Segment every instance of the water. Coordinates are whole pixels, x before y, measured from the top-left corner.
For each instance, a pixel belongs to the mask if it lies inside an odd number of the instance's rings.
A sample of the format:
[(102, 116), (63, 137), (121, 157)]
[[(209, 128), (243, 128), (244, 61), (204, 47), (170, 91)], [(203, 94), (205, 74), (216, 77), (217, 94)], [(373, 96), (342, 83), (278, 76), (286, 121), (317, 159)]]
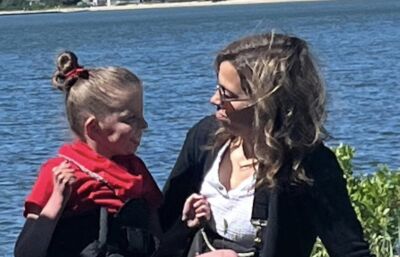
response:
[(188, 128), (203, 116), (213, 112), (213, 107), (207, 103), (215, 84), (215, 78), (212, 64), (215, 53), (227, 43), (244, 35), (274, 30), (297, 35), (309, 41), (315, 54), (318, 58), (327, 82), (329, 116), (327, 126), (333, 138), (328, 143), (333, 147), (341, 142), (350, 144), (358, 149), (355, 161), (356, 172), (374, 172), (378, 163), (385, 163), (394, 169), (400, 168), (400, 114), (399, 73), (400, 53), (398, 41), (400, 37), (400, 3), (396, 0), (381, 2), (365, 1), (270, 4), (257, 5), (127, 11), (74, 13), (0, 17), (0, 178), (0, 256), (11, 256), (14, 242), (24, 221), (22, 214), (23, 199), (30, 190), (40, 164), (55, 153), (59, 145), (71, 138), (63, 112), (63, 99), (59, 92), (51, 89), (49, 80), (54, 68), (54, 59), (58, 52), (64, 49), (71, 49), (77, 53), (82, 64), (89, 66), (124, 66), (131, 69), (143, 79), (145, 88), (145, 113), (150, 127), (145, 136), (139, 153), (162, 187), (174, 163)]

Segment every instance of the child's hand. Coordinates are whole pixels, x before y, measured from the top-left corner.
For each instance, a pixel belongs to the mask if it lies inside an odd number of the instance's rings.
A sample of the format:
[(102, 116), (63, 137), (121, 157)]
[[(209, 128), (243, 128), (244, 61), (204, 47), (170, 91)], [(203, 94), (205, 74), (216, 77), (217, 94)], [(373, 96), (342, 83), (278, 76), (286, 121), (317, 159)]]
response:
[(208, 201), (205, 196), (197, 194), (193, 194), (187, 198), (184, 205), (182, 213), (182, 221), (186, 221), (187, 226), (192, 228), (195, 227), (200, 226), (202, 222), (207, 221), (209, 221), (211, 217), (211, 210), (210, 205)]
[(74, 183), (76, 180), (76, 178), (74, 174), (74, 170), (75, 169), (71, 168), (71, 165), (68, 161), (64, 161), (59, 165), (53, 168), (53, 196), (54, 194), (58, 197), (59, 197), (63, 204), (67, 202), (71, 194), (71, 187)]

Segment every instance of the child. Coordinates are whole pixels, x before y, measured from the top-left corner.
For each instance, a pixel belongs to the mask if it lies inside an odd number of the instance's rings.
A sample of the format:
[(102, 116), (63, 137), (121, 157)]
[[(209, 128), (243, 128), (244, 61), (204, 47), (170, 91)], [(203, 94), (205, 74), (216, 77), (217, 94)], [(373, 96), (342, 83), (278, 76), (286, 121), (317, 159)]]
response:
[[(90, 69), (86, 69), (79, 65), (75, 53), (65, 51), (57, 59), (57, 69), (52, 80), (54, 86), (65, 93), (66, 112), (70, 127), (76, 136), (76, 141), (62, 146), (57, 157), (50, 159), (42, 166), (37, 180), (25, 203), (24, 215), (26, 220), (15, 247), (15, 256), (37, 257), (42, 256), (81, 256), (83, 250), (93, 247), (108, 254), (113, 253), (123, 254), (118, 256), (131, 255), (136, 251), (135, 247), (141, 242), (146, 246), (146, 236), (129, 227), (139, 227), (147, 229), (147, 222), (154, 233), (159, 230), (155, 213), (161, 202), (162, 195), (152, 177), (141, 159), (134, 155), (140, 143), (143, 130), (147, 128), (147, 124), (143, 116), (142, 87), (141, 81), (132, 73), (126, 69), (117, 67)], [(142, 199), (145, 203), (144, 207), (140, 202), (131, 199)], [(107, 210), (106, 219), (99, 214)], [(133, 204), (125, 205), (128, 201)], [(149, 214), (145, 211), (148, 206)]]

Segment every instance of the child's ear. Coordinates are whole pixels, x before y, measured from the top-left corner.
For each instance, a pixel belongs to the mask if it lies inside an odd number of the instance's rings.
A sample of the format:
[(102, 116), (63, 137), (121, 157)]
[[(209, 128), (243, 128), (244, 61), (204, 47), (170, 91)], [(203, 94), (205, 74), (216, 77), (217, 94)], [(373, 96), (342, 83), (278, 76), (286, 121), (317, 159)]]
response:
[(85, 138), (88, 138), (94, 141), (97, 141), (102, 131), (100, 127), (97, 119), (93, 116), (90, 116), (86, 121), (84, 125), (84, 133)]

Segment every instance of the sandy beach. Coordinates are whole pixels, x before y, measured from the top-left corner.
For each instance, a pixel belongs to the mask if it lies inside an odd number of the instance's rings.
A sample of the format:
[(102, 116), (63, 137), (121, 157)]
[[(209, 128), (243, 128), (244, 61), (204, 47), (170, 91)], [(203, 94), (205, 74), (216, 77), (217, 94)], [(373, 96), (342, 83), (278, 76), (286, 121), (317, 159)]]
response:
[(209, 1), (196, 1), (186, 2), (164, 3), (149, 3), (131, 4), (116, 6), (107, 6), (89, 7), (81, 8), (77, 7), (71, 8), (57, 8), (45, 10), (29, 11), (20, 10), (18, 11), (0, 11), (0, 15), (18, 15), (33, 14), (56, 13), (69, 13), (73, 12), (94, 11), (104, 11), (127, 10), (143, 9), (162, 8), (192, 7), (216, 6), (231, 5), (257, 4), (270, 3), (293, 2), (298, 2), (319, 1), (317, 0), (226, 0), (222, 1), (215, 2)]

